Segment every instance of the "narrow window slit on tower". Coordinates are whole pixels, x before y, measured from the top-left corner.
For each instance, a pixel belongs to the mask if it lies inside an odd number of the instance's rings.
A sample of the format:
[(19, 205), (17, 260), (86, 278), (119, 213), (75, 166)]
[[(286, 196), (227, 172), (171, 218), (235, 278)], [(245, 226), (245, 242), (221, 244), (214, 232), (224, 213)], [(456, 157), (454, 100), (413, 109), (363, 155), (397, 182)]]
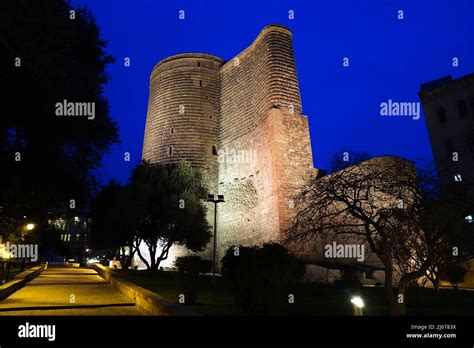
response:
[(213, 145), (212, 148), (212, 155), (218, 156), (217, 155), (217, 149), (215, 145)]
[(202, 80), (200, 80), (199, 83), (200, 87), (202, 87)]

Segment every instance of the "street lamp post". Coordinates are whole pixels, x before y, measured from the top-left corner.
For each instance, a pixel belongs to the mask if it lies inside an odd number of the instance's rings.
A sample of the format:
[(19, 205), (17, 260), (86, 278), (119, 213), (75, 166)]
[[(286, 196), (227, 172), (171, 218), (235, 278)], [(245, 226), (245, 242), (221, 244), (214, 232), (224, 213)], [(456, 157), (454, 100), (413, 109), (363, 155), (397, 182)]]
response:
[[(28, 233), (32, 231), (36, 228), (36, 224), (30, 222), (30, 223), (25, 224), (23, 228)], [(24, 270), (25, 264), (25, 257), (22, 258), (21, 268), (21, 272), (25, 271)], [(25, 240), (24, 237), (21, 239)]]
[(213, 194), (209, 194), (208, 197), (207, 201), (210, 202), (214, 203), (215, 207), (214, 212), (214, 226), (213, 247), (213, 285), (215, 285), (216, 263), (216, 257), (217, 241), (216, 237), (217, 233), (217, 204), (223, 202), (225, 202), (224, 197), (223, 195), (217, 195), (217, 200), (215, 195)]

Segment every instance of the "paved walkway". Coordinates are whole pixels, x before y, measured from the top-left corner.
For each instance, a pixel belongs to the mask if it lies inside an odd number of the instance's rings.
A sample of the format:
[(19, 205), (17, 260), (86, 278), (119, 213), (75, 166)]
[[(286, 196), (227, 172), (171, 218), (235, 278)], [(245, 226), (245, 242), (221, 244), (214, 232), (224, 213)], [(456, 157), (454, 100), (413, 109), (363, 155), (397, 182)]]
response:
[(23, 315), (107, 315), (147, 315), (136, 306), (134, 302), (128, 299), (98, 275), (96, 271), (88, 268), (56, 267), (51, 266), (37, 277), (28, 283), (22, 288), (4, 300), (0, 302), (0, 316)]

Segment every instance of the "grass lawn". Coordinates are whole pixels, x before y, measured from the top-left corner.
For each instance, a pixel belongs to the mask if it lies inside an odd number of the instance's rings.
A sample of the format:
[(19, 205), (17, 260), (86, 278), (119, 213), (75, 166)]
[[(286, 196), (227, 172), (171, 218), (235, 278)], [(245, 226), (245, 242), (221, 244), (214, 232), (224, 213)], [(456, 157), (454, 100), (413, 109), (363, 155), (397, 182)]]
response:
[[(293, 294), (295, 300), (293, 304), (287, 303), (273, 306), (268, 314), (275, 315), (352, 315), (352, 305), (350, 301), (351, 294), (348, 290), (314, 284), (302, 283), (296, 283), (289, 286), (288, 294)], [(442, 289), (438, 296), (433, 289), (427, 288), (416, 294), (408, 293), (406, 297), (411, 299), (407, 305), (407, 314), (412, 315), (472, 315), (474, 311), (474, 291), (447, 289)], [(222, 278), (217, 278), (216, 286), (212, 287), (211, 276), (201, 276), (200, 292), (198, 298), (198, 304), (187, 306), (195, 312), (207, 315), (246, 315), (234, 303), (233, 296), (226, 286)], [(157, 293), (173, 302), (177, 303), (180, 293), (178, 272), (119, 271), (126, 279), (138, 285)], [(363, 287), (358, 293), (365, 301), (364, 315), (388, 315), (389, 313), (382, 287)]]

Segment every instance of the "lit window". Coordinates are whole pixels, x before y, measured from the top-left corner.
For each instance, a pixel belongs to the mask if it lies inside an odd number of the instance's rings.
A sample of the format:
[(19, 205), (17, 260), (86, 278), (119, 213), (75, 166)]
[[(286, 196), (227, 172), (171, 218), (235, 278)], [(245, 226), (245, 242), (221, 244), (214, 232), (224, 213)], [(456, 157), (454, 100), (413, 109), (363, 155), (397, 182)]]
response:
[(462, 177), (461, 174), (455, 174), (454, 177), (454, 181), (456, 182), (460, 182), (462, 181)]
[(474, 223), (474, 217), (473, 215), (469, 215), (465, 217), (465, 220), (469, 223)]
[(78, 216), (75, 216), (74, 219), (75, 222), (79, 222), (80, 220)]
[(71, 236), (69, 233), (67, 236), (67, 241), (70, 241), (71, 237)]
[(79, 241), (80, 234), (76, 234), (77, 241)]

